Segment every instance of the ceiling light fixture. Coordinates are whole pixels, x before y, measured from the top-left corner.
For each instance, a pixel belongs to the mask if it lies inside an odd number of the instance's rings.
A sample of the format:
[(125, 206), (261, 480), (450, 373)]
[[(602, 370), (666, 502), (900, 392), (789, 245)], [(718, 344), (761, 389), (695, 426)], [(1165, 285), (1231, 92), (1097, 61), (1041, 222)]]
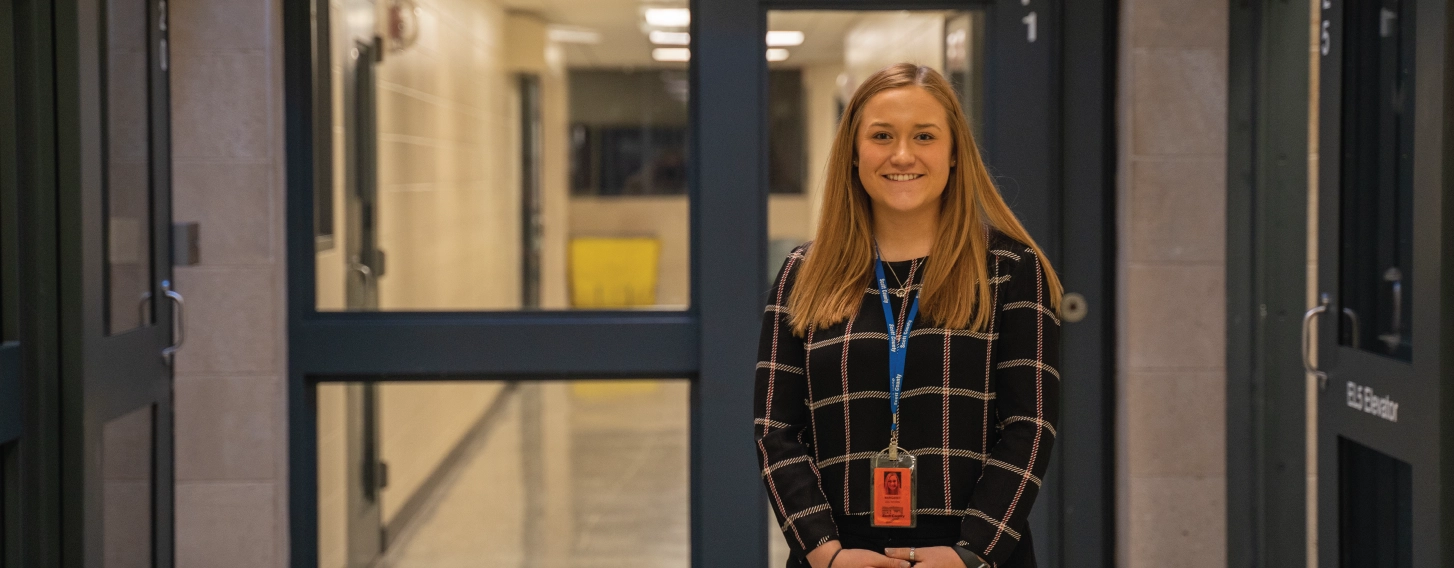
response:
[(788, 49), (778, 48), (772, 48), (766, 50), (766, 57), (769, 62), (779, 62), (787, 60), (790, 55)]
[(657, 30), (653, 30), (648, 34), (650, 42), (657, 45), (674, 45), (685, 46), (690, 44), (690, 34), (686, 32), (672, 32)]
[(689, 61), (691, 52), (689, 48), (656, 48), (652, 50), (652, 57), (655, 61), (662, 62), (684, 62)]
[(649, 25), (661, 27), (687, 27), (690, 23), (690, 10), (685, 8), (646, 8), (644, 14), (644, 18)]
[(589, 28), (570, 26), (549, 26), (547, 29), (547, 36), (550, 41), (560, 43), (583, 44), (599, 44), (602, 38), (600, 32)]
[(805, 34), (801, 31), (768, 31), (766, 35), (766, 42), (769, 47), (791, 47), (801, 45), (805, 40)]

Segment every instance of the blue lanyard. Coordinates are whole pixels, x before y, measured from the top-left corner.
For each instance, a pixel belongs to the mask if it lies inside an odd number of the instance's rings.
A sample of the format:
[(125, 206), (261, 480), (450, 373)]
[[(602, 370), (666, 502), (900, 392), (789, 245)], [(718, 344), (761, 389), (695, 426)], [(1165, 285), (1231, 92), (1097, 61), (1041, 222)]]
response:
[[(893, 416), (893, 422), (891, 426), (891, 434), (896, 436), (898, 427), (899, 402), (906, 360), (907, 344), (914, 319), (916, 317), (919, 305), (917, 294), (915, 295), (901, 333), (897, 333), (882, 263), (876, 244), (875, 247), (875, 270), (880, 296), (888, 331), (890, 352), (889, 357), (890, 408)], [(911, 283), (902, 283), (905, 287)]]

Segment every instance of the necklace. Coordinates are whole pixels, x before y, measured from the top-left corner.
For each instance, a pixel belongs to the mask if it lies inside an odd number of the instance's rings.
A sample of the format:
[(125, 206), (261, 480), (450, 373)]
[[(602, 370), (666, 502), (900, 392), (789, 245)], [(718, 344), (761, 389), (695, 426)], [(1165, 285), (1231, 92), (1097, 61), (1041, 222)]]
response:
[(902, 298), (907, 294), (908, 290), (903, 281), (897, 275), (891, 263), (885, 261), (885, 264), (890, 268), (890, 273), (894, 275), (898, 288), (891, 292), (897, 297)]

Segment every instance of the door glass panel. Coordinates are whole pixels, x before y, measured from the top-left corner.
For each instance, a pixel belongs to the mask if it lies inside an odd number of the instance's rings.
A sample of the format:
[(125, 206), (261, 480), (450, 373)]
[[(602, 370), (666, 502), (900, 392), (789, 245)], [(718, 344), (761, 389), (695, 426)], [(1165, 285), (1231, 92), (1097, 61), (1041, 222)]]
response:
[(1392, 568), (1412, 567), (1412, 469), (1409, 464), (1346, 438), (1339, 437), (1339, 529), (1340, 565), (1346, 567), (1378, 566)]
[(982, 115), (984, 23), (983, 12), (934, 10), (926, 11), (768, 11), (769, 34), (769, 48), (781, 50), (769, 53), (769, 230), (768, 279), (775, 276), (789, 252), (798, 245), (814, 238), (830, 151), (840, 116), (853, 92), (865, 78), (887, 65), (907, 61), (931, 67), (943, 73), (957, 89), (973, 132), (978, 132)]
[(318, 310), (453, 311), (544, 309), (682, 309), (689, 303), (687, 170), (689, 11), (681, 4), (603, 4), (589, 0), (566, 0), (543, 7), (514, 0), (428, 3), (330, 0), (332, 161), (331, 174), (333, 220), (318, 220), (319, 250), (316, 257)]
[(1345, 40), (1343, 70), (1340, 256), (1340, 304), (1343, 309), (1339, 343), (1405, 361), (1411, 360), (1413, 211), (1414, 27), (1412, 0), (1348, 0), (1345, 4)]
[[(500, 566), (689, 566), (689, 382), (681, 380), (633, 380), (625, 381), (530, 381), (378, 382), (373, 419), (357, 416), (366, 407), (356, 404), (360, 383), (324, 383), (317, 387), (319, 566), (343, 566), (374, 562), (389, 567), (475, 566), (483, 559)], [(378, 483), (376, 504), (359, 497), (374, 490), (357, 486), (368, 482)], [(367, 462), (367, 447), (374, 447), (375, 462)]]
[(105, 130), (106, 275), (108, 332), (113, 334), (150, 324), (152, 319), (151, 283), (152, 279), (150, 141), (148, 31), (147, 2), (132, 0), (108, 0), (106, 17)]
[(104, 424), (102, 435), (103, 478), (102, 493), (102, 510), (104, 567), (109, 568), (147, 568), (152, 566), (153, 484), (153, 407), (147, 406)]

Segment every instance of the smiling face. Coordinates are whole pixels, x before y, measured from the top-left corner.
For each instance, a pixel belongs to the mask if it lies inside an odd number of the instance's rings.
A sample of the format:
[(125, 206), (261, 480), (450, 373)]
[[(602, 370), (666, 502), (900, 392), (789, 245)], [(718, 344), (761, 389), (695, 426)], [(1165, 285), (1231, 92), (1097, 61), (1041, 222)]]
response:
[(875, 212), (891, 211), (908, 215), (938, 210), (939, 199), (946, 187), (952, 165), (953, 143), (946, 109), (925, 89), (915, 85), (885, 90), (873, 96), (863, 107), (856, 137), (858, 177), (870, 198)]
[(901, 484), (900, 475), (896, 472), (886, 472), (885, 477), (885, 485), (886, 493), (892, 495), (898, 494)]

